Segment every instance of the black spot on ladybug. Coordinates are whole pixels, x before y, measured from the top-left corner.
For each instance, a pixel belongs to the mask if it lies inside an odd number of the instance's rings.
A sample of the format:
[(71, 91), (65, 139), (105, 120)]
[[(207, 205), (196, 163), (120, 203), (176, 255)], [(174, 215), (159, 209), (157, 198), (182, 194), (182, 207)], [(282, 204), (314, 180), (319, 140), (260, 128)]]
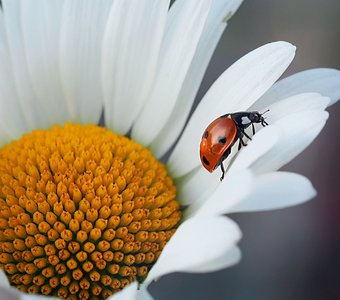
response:
[(204, 155), (203, 158), (202, 157), (204, 164), (209, 165), (210, 165), (210, 163)]
[(224, 145), (226, 142), (226, 137), (219, 137), (218, 140), (219, 143)]
[(208, 138), (209, 134), (209, 132), (207, 131), (205, 131), (204, 136), (204, 138)]

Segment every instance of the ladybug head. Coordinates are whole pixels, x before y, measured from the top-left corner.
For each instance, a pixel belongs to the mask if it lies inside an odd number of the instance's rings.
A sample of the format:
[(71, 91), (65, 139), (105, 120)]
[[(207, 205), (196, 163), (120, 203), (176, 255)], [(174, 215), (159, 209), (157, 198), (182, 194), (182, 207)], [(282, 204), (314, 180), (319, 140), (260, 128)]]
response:
[(264, 114), (270, 110), (268, 110), (262, 113), (262, 114), (257, 111), (250, 112), (248, 116), (249, 120), (253, 123), (259, 123), (268, 125), (263, 116), (263, 114)]

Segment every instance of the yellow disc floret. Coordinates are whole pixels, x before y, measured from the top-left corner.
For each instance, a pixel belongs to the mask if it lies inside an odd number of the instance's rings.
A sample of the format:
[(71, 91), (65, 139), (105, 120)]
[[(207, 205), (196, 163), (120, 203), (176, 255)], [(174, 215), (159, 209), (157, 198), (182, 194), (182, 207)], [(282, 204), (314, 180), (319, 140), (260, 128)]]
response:
[(24, 292), (55, 296), (70, 299), (101, 299), (106, 298), (135, 280), (142, 281), (157, 259), (166, 243), (174, 233), (181, 217), (180, 207), (176, 199), (176, 189), (164, 166), (154, 158), (149, 150), (125, 137), (119, 136), (104, 128), (92, 125), (83, 125), (67, 124), (63, 127), (55, 126), (49, 130), (37, 130), (0, 149), (0, 267), (5, 271), (11, 284)]

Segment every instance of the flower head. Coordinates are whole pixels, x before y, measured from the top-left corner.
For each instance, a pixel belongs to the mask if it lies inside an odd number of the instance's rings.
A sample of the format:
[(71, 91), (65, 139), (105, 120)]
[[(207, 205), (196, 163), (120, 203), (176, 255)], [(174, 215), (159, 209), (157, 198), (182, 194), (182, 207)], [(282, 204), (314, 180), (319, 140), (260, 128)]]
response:
[(67, 124), (63, 127), (56, 126), (49, 130), (37, 130), (6, 146), (0, 152), (0, 172), (2, 196), (1, 216), (2, 250), (0, 262), (11, 283), (24, 292), (45, 294), (66, 298), (70, 295), (76, 295), (80, 298), (89, 298), (93, 295), (106, 298), (123, 288), (134, 280), (143, 281), (148, 272), (175, 231), (181, 217), (180, 206), (175, 197), (177, 191), (172, 181), (167, 175), (165, 167), (155, 159), (149, 151), (140, 145), (100, 127)]
[[(102, 1), (20, 1), (6, 0), (0, 13), (0, 119), (1, 125), (0, 176), (0, 264), (10, 284), (25, 292), (71, 299), (95, 299), (99, 298), (132, 299), (148, 295), (146, 288), (153, 280), (170, 272), (209, 272), (230, 266), (241, 258), (237, 243), (241, 236), (238, 226), (222, 214), (230, 212), (272, 209), (300, 203), (314, 197), (315, 191), (308, 180), (300, 175), (275, 171), (307, 147), (321, 130), (328, 116), (324, 110), (330, 101), (335, 102), (340, 96), (338, 70), (323, 69), (307, 71), (275, 83), (293, 59), (296, 48), (287, 42), (272, 43), (256, 49), (235, 63), (215, 82), (196, 109), (165, 166), (156, 159), (168, 152), (182, 131), (209, 60), (228, 20), (240, 4), (239, 0), (178, 0), (169, 8), (169, 1), (106, 0)], [(220, 184), (218, 173), (209, 174), (200, 165), (199, 144), (204, 128), (215, 118), (228, 112), (271, 109), (267, 121), (269, 126), (258, 131), (248, 146), (239, 152), (235, 148), (226, 162), (227, 171), (225, 180)], [(26, 296), (8, 287), (1, 287), (4, 293), (20, 299)], [(92, 124), (98, 124), (103, 108), (106, 129)]]

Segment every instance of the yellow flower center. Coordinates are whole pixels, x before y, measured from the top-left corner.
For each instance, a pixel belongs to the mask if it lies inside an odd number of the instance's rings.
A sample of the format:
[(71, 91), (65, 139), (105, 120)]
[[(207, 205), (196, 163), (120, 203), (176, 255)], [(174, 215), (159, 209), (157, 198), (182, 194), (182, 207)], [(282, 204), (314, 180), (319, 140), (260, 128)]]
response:
[(181, 217), (180, 207), (176, 199), (176, 189), (164, 166), (152, 156), (149, 150), (125, 137), (117, 135), (102, 127), (91, 125), (67, 124), (63, 127), (55, 126), (49, 130), (37, 130), (0, 149), (0, 266), (6, 273), (11, 284), (24, 292), (55, 296), (70, 299), (102, 299), (108, 297), (135, 280), (142, 281), (159, 256), (166, 243), (174, 233)]

